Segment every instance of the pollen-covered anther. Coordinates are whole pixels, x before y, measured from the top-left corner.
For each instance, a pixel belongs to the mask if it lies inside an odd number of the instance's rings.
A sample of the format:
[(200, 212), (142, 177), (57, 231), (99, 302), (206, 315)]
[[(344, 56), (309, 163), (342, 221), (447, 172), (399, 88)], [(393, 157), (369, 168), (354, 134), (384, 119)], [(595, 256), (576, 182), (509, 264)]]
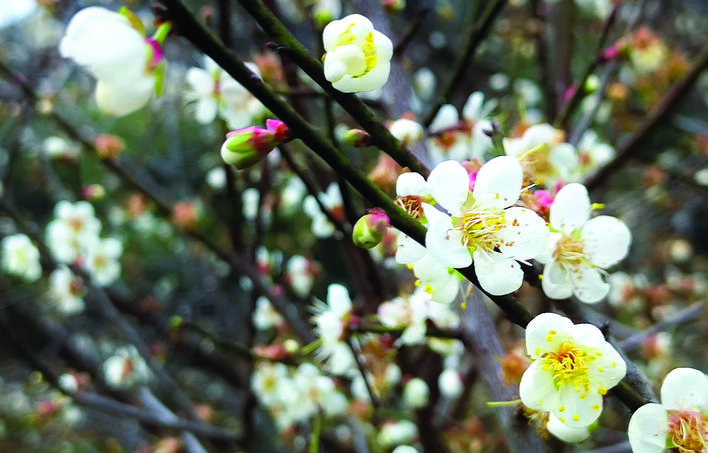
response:
[(559, 263), (574, 266), (581, 264), (586, 259), (583, 250), (583, 243), (581, 239), (576, 237), (564, 235), (558, 242), (555, 250), (553, 254), (554, 259)]
[(423, 217), (424, 213), (422, 205), (422, 197), (413, 195), (409, 195), (407, 196), (400, 196), (395, 198), (395, 203), (415, 219), (419, 219)]
[(704, 452), (708, 447), (708, 422), (702, 418), (700, 413), (688, 410), (681, 410), (670, 414), (669, 421), (669, 434), (673, 442), (682, 453), (695, 452)]
[(457, 227), (461, 230), (465, 246), (474, 249), (480, 248), (485, 251), (490, 252), (504, 243), (499, 239), (499, 232), (506, 227), (506, 222), (504, 212), (485, 212), (471, 211), (463, 213)]
[(544, 365), (544, 369), (552, 371), (554, 384), (559, 388), (565, 385), (571, 385), (577, 392), (589, 392), (590, 384), (588, 377), (589, 364), (595, 359), (595, 356), (587, 354), (585, 351), (568, 342), (563, 342), (556, 351), (547, 353), (543, 355)]

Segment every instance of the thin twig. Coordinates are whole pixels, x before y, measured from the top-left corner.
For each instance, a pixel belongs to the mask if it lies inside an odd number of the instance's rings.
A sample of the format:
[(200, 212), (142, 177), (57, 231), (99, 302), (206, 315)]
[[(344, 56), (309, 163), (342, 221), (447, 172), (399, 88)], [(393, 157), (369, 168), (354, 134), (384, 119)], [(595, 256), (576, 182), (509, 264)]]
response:
[(459, 59), (456, 63), (450, 74), (451, 74), (443, 89), (442, 94), (438, 97), (436, 102), (425, 117), (423, 123), (426, 128), (432, 123), (439, 110), (446, 103), (450, 103), (462, 80), (466, 75), (475, 52), (490, 30), (493, 24), (503, 9), (507, 2), (506, 0), (491, 0), (487, 5), (481, 16), (470, 29), (466, 44)]

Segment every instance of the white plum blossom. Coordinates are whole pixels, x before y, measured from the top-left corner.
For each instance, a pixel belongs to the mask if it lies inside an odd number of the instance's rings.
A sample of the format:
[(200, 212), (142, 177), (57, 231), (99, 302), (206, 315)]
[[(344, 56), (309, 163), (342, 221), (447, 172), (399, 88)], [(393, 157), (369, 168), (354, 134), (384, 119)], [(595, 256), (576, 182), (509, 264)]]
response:
[(7, 27), (25, 20), (34, 14), (38, 6), (36, 0), (4, 0), (0, 2), (0, 29)]
[(430, 205), (422, 205), (430, 225), (426, 237), (426, 249), (442, 265), (455, 268), (464, 268), (470, 266), (474, 260), (476, 274), (483, 289), (493, 295), (503, 295), (517, 290), (523, 282), (523, 272), (517, 260), (527, 260), (533, 258), (544, 250), (549, 232), (545, 221), (530, 209), (512, 206), (518, 201), (522, 191), (523, 175), (520, 163), (514, 158), (507, 156), (500, 156), (484, 164), (476, 175), (473, 190), (470, 191), (470, 176), (460, 162), (446, 161), (438, 165), (430, 174), (428, 181), (434, 199), (447, 210), (447, 214)]
[(572, 427), (581, 427), (589, 425), (599, 418), (603, 405), (603, 396), (623, 378), (626, 372), (626, 364), (620, 355), (606, 340), (598, 328), (590, 324), (574, 324), (568, 318), (552, 313), (544, 313), (531, 320), (526, 329), (526, 347), (527, 353), (533, 361), (522, 377), (519, 390), (522, 403), (531, 409), (541, 411), (550, 411), (560, 422)]
[(390, 70), (390, 60), (393, 54), (393, 46), (389, 38), (374, 29), (373, 24), (365, 17), (357, 14), (353, 14), (341, 19), (330, 22), (323, 31), (323, 42), (326, 53), (324, 57), (324, 72), (326, 79), (332, 83), (333, 87), (342, 92), (363, 92), (376, 90), (384, 85), (388, 78)]
[(315, 331), (321, 342), (321, 346), (318, 352), (318, 358), (327, 359), (327, 367), (332, 374), (339, 375), (347, 374), (354, 370), (356, 363), (352, 352), (344, 340), (348, 324), (352, 315), (352, 303), (347, 289), (339, 284), (331, 284), (328, 289), (327, 298), (327, 304), (317, 300), (313, 308), (314, 315)]
[(114, 238), (106, 238), (87, 248), (85, 258), (83, 265), (95, 283), (101, 286), (107, 286), (112, 284), (119, 278), (121, 271), (121, 267), (119, 259), (123, 251), (123, 247), (121, 242)]
[(95, 95), (98, 106), (102, 111), (110, 115), (121, 116), (134, 112), (147, 104), (154, 92), (160, 94), (163, 75), (165, 66), (160, 45), (155, 39), (146, 39), (138, 19), (126, 9), (119, 14), (100, 7), (89, 7), (81, 10), (72, 17), (58, 49), (63, 57), (70, 58), (87, 69), (98, 80)]
[(308, 296), (312, 290), (314, 284), (315, 278), (314, 270), (316, 266), (312, 261), (300, 255), (295, 255), (288, 260), (286, 268), (286, 281), (295, 294), (299, 297), (304, 298)]
[(401, 118), (388, 125), (388, 128), (392, 135), (397, 139), (405, 146), (409, 148), (413, 147), (424, 138), (424, 131), (422, 126), (416, 121), (406, 118)]
[(103, 363), (103, 373), (107, 384), (112, 387), (122, 389), (128, 388), (145, 383), (151, 376), (151, 372), (147, 364), (133, 345), (117, 349), (113, 355)]
[[(334, 225), (330, 222), (327, 216), (322, 211), (316, 199), (311, 194), (305, 198), (303, 205), (303, 209), (308, 216), (312, 219), (312, 232), (317, 238), (324, 239), (332, 236), (336, 230)], [(325, 193), (320, 193), (319, 198), (325, 208), (327, 208), (335, 218), (342, 219), (344, 214), (343, 209), (343, 203), (341, 193), (337, 183), (331, 183)]]
[(604, 269), (616, 264), (626, 256), (631, 242), (631, 232), (621, 220), (610, 216), (598, 216), (590, 219), (592, 208), (587, 190), (582, 184), (572, 183), (562, 188), (558, 193), (550, 209), (550, 225), (553, 230), (546, 251), (536, 259), (545, 265), (542, 281), (542, 288), (547, 296), (554, 299), (564, 299), (574, 294), (579, 300), (588, 303), (598, 302), (608, 294), (611, 285), (603, 280)]
[(399, 420), (397, 421), (385, 422), (379, 431), (377, 440), (384, 448), (413, 442), (418, 436), (418, 430), (416, 424), (409, 420)]
[(90, 203), (83, 201), (72, 203), (62, 200), (54, 208), (54, 218), (47, 226), (45, 234), (47, 245), (55, 259), (61, 263), (71, 264), (81, 257), (85, 250), (93, 246), (99, 241), (98, 236), (101, 229), (101, 223), (95, 216), (93, 207)]
[[(255, 119), (265, 113), (265, 107), (247, 90), (229, 75), (211, 59), (204, 56), (204, 69), (195, 67), (189, 69), (186, 74), (186, 78), (189, 88), (185, 94), (187, 100), (195, 102), (195, 118), (199, 124), (211, 124), (217, 116), (226, 121), (230, 129), (240, 129), (252, 125)], [(260, 77), (260, 72), (255, 64), (247, 62), (246, 65), (255, 75)]]
[(3, 271), (9, 274), (15, 275), (29, 282), (37, 281), (42, 276), (42, 268), (40, 262), (40, 254), (38, 249), (32, 242), (29, 237), (23, 234), (14, 234), (3, 238), (1, 246), (2, 252), (2, 267)]
[(283, 318), (272, 306), (272, 305), (266, 297), (261, 296), (256, 299), (256, 306), (252, 316), (252, 322), (255, 328), (259, 330), (265, 330), (270, 329), (283, 322)]
[(692, 368), (677, 368), (668, 373), (661, 387), (661, 404), (653, 403), (646, 404), (638, 409), (631, 417), (628, 428), (629, 439), (633, 453), (660, 453), (676, 447), (681, 452), (703, 452), (708, 451), (708, 379), (705, 374)]
[(85, 306), (83, 298), (86, 292), (85, 286), (82, 280), (73, 274), (73, 273), (66, 265), (60, 265), (54, 270), (50, 276), (50, 296), (55, 302), (60, 312), (66, 315), (76, 314), (82, 312)]
[(312, 13), (313, 16), (319, 23), (324, 25), (337, 18), (341, 15), (342, 6), (340, 0), (314, 0), (313, 4)]
[(568, 181), (577, 170), (579, 163), (579, 159), (577, 151), (573, 145), (563, 142), (565, 134), (562, 130), (556, 129), (549, 124), (544, 123), (533, 125), (526, 130), (521, 137), (513, 138), (504, 138), (503, 143), (506, 154), (517, 158), (521, 161), (526, 177), (533, 182), (550, 188), (560, 181)]

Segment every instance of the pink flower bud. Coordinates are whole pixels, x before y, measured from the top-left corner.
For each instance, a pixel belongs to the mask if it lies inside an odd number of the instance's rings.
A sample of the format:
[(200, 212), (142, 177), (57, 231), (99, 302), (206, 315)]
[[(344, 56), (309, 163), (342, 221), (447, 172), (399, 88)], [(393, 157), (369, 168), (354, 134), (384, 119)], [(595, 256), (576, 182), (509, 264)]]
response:
[(374, 208), (358, 220), (353, 229), (353, 241), (356, 246), (367, 249), (372, 248), (379, 244), (385, 237), (389, 223), (389, 218), (382, 209)]
[(361, 148), (369, 146), (372, 144), (371, 137), (367, 132), (360, 129), (351, 129), (346, 131), (344, 135), (344, 141), (349, 145), (356, 148)]
[(290, 132), (286, 125), (282, 121), (276, 120), (267, 120), (265, 129), (254, 126), (227, 132), (226, 139), (221, 148), (221, 155), (224, 161), (240, 170), (248, 168), (263, 160), (278, 144), (287, 142), (291, 140)]

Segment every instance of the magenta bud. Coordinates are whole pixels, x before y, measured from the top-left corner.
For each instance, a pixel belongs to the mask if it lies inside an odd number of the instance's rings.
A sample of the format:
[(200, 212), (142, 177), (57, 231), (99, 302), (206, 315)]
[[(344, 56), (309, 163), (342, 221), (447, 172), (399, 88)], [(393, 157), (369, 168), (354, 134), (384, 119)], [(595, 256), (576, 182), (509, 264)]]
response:
[(221, 148), (221, 155), (224, 161), (240, 170), (248, 168), (254, 165), (262, 160), (277, 146), (278, 142), (271, 131), (254, 126), (247, 128), (231, 131), (225, 136), (227, 137)]
[(390, 222), (388, 217), (382, 209), (376, 208), (370, 210), (367, 214), (361, 217), (354, 226), (352, 235), (354, 244), (359, 247), (368, 249), (372, 248), (381, 243), (385, 236)]

